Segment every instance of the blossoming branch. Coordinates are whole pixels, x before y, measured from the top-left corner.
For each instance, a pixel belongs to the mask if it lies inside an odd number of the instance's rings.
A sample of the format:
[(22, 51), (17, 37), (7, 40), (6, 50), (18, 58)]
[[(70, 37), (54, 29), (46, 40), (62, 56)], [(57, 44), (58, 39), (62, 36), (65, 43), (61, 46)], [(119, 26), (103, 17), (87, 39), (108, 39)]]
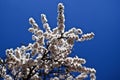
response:
[[(3, 79), (8, 80), (83, 80), (88, 77), (89, 73), (90, 75), (90, 79), (92, 80), (96, 80), (96, 75), (95, 77), (96, 70), (93, 68), (89, 68), (82, 65), (86, 63), (86, 60), (77, 56), (73, 57), (69, 57), (69, 53), (70, 55), (72, 53), (71, 49), (72, 50), (75, 41), (80, 42), (82, 42), (86, 40), (90, 40), (94, 37), (94, 33), (93, 32), (85, 34), (84, 35), (81, 29), (79, 29), (75, 28), (75, 27), (67, 31), (65, 31), (65, 23), (64, 25), (65, 20), (64, 11), (64, 7), (62, 3), (59, 3), (58, 6), (58, 10), (57, 25), (58, 26), (53, 29), (51, 29), (48, 23), (48, 21), (45, 14), (41, 14), (41, 20), (43, 24), (45, 31), (41, 30), (40, 28), (33, 18), (29, 18), (29, 23), (30, 23), (32, 27), (28, 29), (33, 35), (32, 36), (33, 43), (30, 43), (26, 46), (17, 47), (16, 49), (11, 48), (6, 50), (6, 54), (7, 58), (4, 60), (3, 61), (0, 57), (0, 75)], [(74, 76), (70, 73), (72, 72), (77, 72), (81, 73), (77, 76)]]

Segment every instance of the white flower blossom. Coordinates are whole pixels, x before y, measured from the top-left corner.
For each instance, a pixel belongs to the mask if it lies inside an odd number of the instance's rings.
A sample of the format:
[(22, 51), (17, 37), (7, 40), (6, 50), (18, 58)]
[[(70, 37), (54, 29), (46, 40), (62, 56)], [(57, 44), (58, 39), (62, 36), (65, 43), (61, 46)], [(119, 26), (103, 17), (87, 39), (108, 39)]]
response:
[[(75, 41), (81, 42), (86, 40), (90, 40), (94, 37), (94, 33), (93, 32), (85, 34), (84, 35), (81, 29), (77, 29), (74, 27), (67, 31), (65, 31), (65, 23), (64, 25), (65, 20), (64, 11), (64, 7), (62, 3), (59, 3), (58, 6), (58, 12), (57, 23), (57, 27), (51, 29), (48, 23), (48, 21), (45, 14), (41, 14), (41, 19), (45, 32), (39, 28), (39, 27), (36, 22), (32, 17), (30, 18), (29, 19), (29, 23), (30, 23), (32, 27), (27, 30), (32, 33), (32, 40), (34, 40), (34, 42), (29, 44), (25, 46), (18, 47), (15, 49), (11, 48), (6, 50), (6, 57), (5, 61), (0, 58), (0, 76), (6, 80), (46, 80), (45, 76), (46, 76), (50, 79), (48, 80), (83, 80), (88, 77), (89, 73), (90, 75), (90, 79), (92, 80), (96, 80), (96, 75), (95, 77), (96, 70), (93, 68), (88, 68), (82, 65), (86, 63), (86, 60), (77, 56), (73, 57), (69, 57), (69, 54), (72, 53), (72, 49)], [(77, 76), (76, 77), (69, 73), (72, 72), (77, 72), (81, 73)], [(48, 76), (52, 73), (53, 77)], [(58, 68), (57, 69), (57, 70), (54, 69)]]

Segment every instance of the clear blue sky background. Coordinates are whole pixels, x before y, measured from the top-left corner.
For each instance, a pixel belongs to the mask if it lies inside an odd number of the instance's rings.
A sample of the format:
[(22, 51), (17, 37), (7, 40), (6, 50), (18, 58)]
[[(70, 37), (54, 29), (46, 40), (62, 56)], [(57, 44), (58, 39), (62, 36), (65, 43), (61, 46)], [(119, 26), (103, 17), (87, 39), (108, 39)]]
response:
[(120, 26), (120, 1), (118, 0), (0, 0), (0, 55), (2, 58), (5, 54), (5, 50), (8, 48), (15, 48), (22, 45), (19, 43), (23, 43), (27, 44), (30, 42), (32, 42), (31, 37), (31, 33), (29, 33), (27, 29), (32, 26), (30, 26), (28, 21), (29, 17), (34, 17), (37, 23), (42, 27), (42, 24), (40, 18), (40, 14), (44, 12), (47, 16), (49, 23), (52, 28), (57, 26), (56, 25), (57, 9), (57, 3), (62, 2), (65, 6), (65, 14), (66, 20), (65, 24), (66, 26), (66, 30), (67, 30), (73, 27), (81, 28), (83, 31), (85, 33), (93, 31), (95, 33), (95, 37), (93, 40), (75, 44), (75, 46), (73, 50), (72, 55), (77, 55), (80, 57), (84, 58), (88, 61), (87, 62), (85, 66), (92, 67), (94, 67), (97, 71), (97, 80), (120, 80), (120, 32), (119, 34)]

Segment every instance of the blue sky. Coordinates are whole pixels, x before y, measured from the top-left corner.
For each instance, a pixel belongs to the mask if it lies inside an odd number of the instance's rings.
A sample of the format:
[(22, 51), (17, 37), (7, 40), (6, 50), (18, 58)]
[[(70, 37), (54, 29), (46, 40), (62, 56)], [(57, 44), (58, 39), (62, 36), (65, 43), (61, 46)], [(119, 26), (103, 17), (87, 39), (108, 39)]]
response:
[(21, 46), (21, 43), (29, 44), (27, 43), (32, 42), (31, 37), (31, 33), (29, 33), (27, 29), (32, 26), (30, 26), (28, 21), (29, 17), (34, 17), (34, 18), (41, 28), (42, 28), (42, 24), (40, 18), (40, 14), (45, 13), (48, 19), (49, 25), (53, 28), (57, 26), (56, 22), (57, 12), (57, 5), (60, 1), (64, 4), (65, 8), (65, 16), (66, 20), (65, 24), (66, 26), (66, 30), (67, 30), (73, 27), (80, 28), (82, 29), (84, 33), (91, 32), (91, 31), (95, 33), (95, 38), (90, 41), (86, 41), (82, 43), (76, 43), (72, 53), (72, 56), (77, 55), (80, 57), (85, 58), (87, 62), (85, 66), (92, 67), (94, 67), (97, 71), (97, 80), (120, 80), (120, 41), (120, 32), (119, 34), (120, 26), (120, 4), (119, 6), (120, 1), (118, 0), (50, 0), (0, 0), (0, 55), (2, 58), (5, 54), (5, 50), (8, 48), (14, 48), (14, 50), (17, 46)]

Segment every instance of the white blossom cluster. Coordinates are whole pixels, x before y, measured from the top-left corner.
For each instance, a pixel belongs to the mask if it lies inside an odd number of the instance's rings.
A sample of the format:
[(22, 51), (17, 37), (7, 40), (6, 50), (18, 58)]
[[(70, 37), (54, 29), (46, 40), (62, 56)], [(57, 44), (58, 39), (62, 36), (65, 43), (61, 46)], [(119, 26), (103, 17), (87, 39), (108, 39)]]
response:
[[(49, 78), (49, 80), (82, 80), (88, 77), (89, 73), (90, 75), (91, 80), (96, 80), (96, 75), (95, 77), (96, 70), (93, 68), (88, 68), (82, 65), (86, 63), (85, 59), (81, 58), (78, 58), (78, 56), (71, 58), (73, 57), (69, 57), (70, 52), (71, 54), (71, 49), (73, 48), (75, 40), (76, 41), (81, 42), (83, 41), (92, 39), (94, 37), (94, 33), (93, 32), (85, 34), (84, 35), (81, 29), (79, 29), (73, 28), (65, 32), (65, 28), (64, 21), (65, 23), (64, 11), (64, 7), (62, 3), (59, 3), (58, 6), (58, 14), (57, 21), (58, 19), (57, 26), (57, 27), (53, 29), (51, 29), (48, 23), (48, 21), (45, 14), (41, 14), (41, 18), (45, 31), (41, 30), (33, 18), (31, 18), (30, 17), (29, 22), (32, 26), (32, 27), (28, 29), (32, 34), (33, 32), (32, 38), (35, 42), (34, 43), (30, 43), (26, 46), (17, 47), (17, 48), (13, 50), (12, 48), (6, 50), (7, 59), (4, 62), (1, 58), (0, 61), (0, 76), (4, 78), (6, 80), (43, 80), (42, 77), (43, 74), (40, 73), (40, 70), (43, 70), (45, 75), (50, 74), (50, 73), (54, 68), (58, 68), (62, 66), (66, 67), (64, 68), (66, 69), (64, 74), (54, 73), (53, 72), (54, 77)], [(80, 73), (78, 76), (74, 77), (69, 73), (71, 72), (78, 72)]]

